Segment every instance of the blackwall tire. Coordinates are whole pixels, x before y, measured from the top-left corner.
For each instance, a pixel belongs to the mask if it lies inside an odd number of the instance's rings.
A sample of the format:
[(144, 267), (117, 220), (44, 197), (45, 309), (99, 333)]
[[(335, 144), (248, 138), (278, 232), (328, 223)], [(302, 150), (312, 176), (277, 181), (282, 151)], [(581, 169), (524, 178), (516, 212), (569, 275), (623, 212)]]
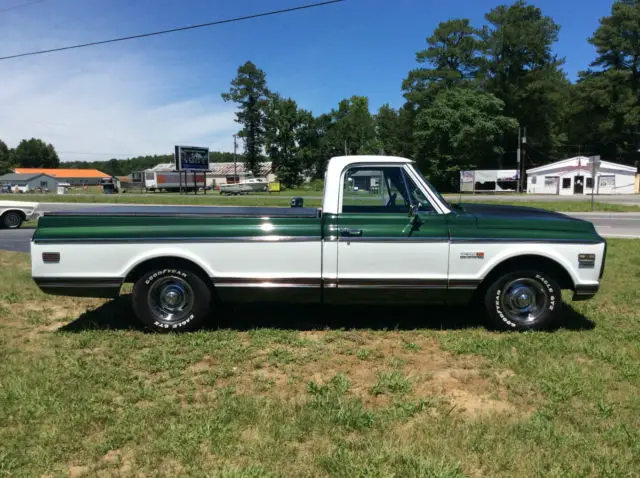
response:
[(493, 282), (487, 290), (484, 299), (486, 309), (489, 317), (494, 325), (499, 329), (515, 331), (540, 330), (548, 328), (556, 319), (562, 307), (562, 298), (561, 289), (556, 281), (548, 273), (532, 270), (506, 273)]
[(2, 216), (2, 227), (9, 229), (18, 229), (22, 225), (23, 219), (20, 213), (13, 211), (9, 211)]
[(190, 268), (179, 265), (173, 266), (151, 268), (142, 275), (134, 285), (132, 293), (132, 300), (134, 312), (141, 322), (151, 331), (163, 333), (169, 332), (192, 331), (201, 328), (211, 314), (212, 292), (209, 285), (201, 275)]

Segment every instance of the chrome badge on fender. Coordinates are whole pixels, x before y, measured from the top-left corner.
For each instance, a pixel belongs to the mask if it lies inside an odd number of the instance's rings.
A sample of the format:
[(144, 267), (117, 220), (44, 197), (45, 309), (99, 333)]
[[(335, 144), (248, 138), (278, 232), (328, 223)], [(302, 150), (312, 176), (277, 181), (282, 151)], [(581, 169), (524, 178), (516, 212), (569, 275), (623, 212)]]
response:
[(484, 259), (485, 257), (485, 253), (483, 252), (461, 252), (460, 257), (462, 259)]

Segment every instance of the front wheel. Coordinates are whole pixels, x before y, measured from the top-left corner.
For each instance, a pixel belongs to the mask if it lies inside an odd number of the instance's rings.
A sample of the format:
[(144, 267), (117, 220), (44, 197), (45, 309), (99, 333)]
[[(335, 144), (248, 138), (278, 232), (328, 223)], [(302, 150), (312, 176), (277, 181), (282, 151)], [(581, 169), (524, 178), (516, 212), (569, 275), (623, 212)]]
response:
[(485, 306), (490, 317), (495, 325), (502, 329), (520, 331), (544, 329), (550, 325), (556, 318), (561, 308), (562, 302), (561, 289), (555, 280), (547, 273), (531, 270), (508, 273), (500, 277), (488, 287), (485, 297)]
[(8, 211), (10, 212), (5, 213), (2, 218), (2, 222), (3, 226), (9, 229), (16, 229), (20, 227), (23, 221), (21, 214), (17, 212), (13, 211)]
[(132, 295), (133, 308), (138, 318), (151, 330), (157, 332), (184, 331), (196, 330), (202, 326), (211, 313), (211, 306), (212, 295), (210, 287), (200, 275), (189, 268), (181, 266), (172, 266), (167, 268), (159, 267), (150, 269), (138, 279), (133, 288)]

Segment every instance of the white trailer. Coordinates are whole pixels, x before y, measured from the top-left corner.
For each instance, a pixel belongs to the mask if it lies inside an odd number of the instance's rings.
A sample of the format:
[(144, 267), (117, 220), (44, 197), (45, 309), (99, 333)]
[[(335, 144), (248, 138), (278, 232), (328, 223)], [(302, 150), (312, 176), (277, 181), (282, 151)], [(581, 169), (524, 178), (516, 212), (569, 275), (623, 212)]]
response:
[(184, 190), (191, 191), (195, 189), (206, 188), (206, 173), (202, 172), (190, 172), (162, 171), (146, 171), (144, 177), (144, 183), (146, 191), (167, 191), (167, 192)]

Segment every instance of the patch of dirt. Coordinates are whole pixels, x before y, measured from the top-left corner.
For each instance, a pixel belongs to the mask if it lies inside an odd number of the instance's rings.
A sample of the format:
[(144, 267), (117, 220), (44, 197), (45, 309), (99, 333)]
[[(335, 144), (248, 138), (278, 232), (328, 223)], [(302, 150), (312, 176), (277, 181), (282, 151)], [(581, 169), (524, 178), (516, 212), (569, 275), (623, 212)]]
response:
[[(437, 341), (431, 338), (410, 336), (410, 342), (419, 346), (418, 350), (407, 350), (405, 336), (402, 332), (384, 334), (361, 332), (348, 332), (340, 336), (333, 331), (329, 340), (325, 340), (326, 331), (300, 332), (302, 338), (323, 343), (324, 352), (320, 358), (303, 363), (288, 363), (273, 365), (265, 365), (255, 370), (241, 363), (238, 370), (233, 376), (218, 380), (215, 387), (234, 386), (237, 393), (278, 397), (283, 400), (302, 401), (307, 399), (307, 387), (309, 382), (328, 383), (335, 375), (343, 374), (350, 382), (349, 393), (361, 399), (366, 407), (373, 408), (385, 407), (395, 398), (394, 394), (386, 393), (375, 395), (370, 391), (377, 382), (379, 372), (397, 372), (405, 376), (412, 388), (402, 396), (409, 400), (416, 401), (421, 399), (440, 398), (450, 403), (454, 411), (469, 418), (492, 413), (513, 414), (517, 410), (508, 400), (504, 382), (514, 375), (510, 370), (493, 370), (487, 367), (484, 359), (473, 356), (456, 356), (442, 351)], [(359, 358), (357, 353), (361, 347), (371, 351), (371, 355), (366, 359)], [(269, 354), (269, 350), (260, 350), (248, 365)]]
[(112, 472), (117, 469), (118, 475), (127, 475), (131, 473), (132, 467), (133, 457), (130, 452), (124, 452), (120, 449), (108, 451), (102, 458), (102, 464), (108, 466), (109, 476), (113, 476)]
[(227, 378), (222, 378), (216, 381), (216, 388), (219, 388), (231, 386), (235, 388), (236, 392), (242, 394), (260, 395), (265, 396), (274, 395), (282, 399), (288, 400), (302, 391), (296, 386), (288, 383), (290, 379), (289, 375), (279, 368), (267, 365), (262, 368), (256, 370), (244, 371)]
[[(348, 393), (360, 399), (367, 408), (382, 408), (399, 399), (405, 401), (434, 400), (450, 404), (454, 413), (470, 418), (490, 414), (517, 414), (516, 407), (509, 402), (505, 382), (515, 374), (509, 370), (496, 370), (488, 366), (485, 360), (477, 356), (458, 356), (443, 351), (435, 339), (405, 332), (372, 333), (368, 332), (348, 332), (343, 336), (333, 331), (300, 332), (301, 338), (322, 343), (320, 353), (316, 344), (311, 344), (307, 347), (291, 347), (281, 344), (254, 349), (248, 360), (238, 363), (225, 376), (218, 360), (208, 355), (188, 367), (182, 379), (191, 379), (188, 389), (176, 390), (176, 396), (185, 407), (206, 406), (214, 400), (219, 389), (232, 386), (238, 394), (277, 398), (288, 402), (303, 403), (309, 399), (308, 382), (328, 383), (337, 375), (344, 375), (350, 383)], [(394, 393), (384, 390), (377, 395), (371, 392), (382, 372), (399, 374), (408, 380), (410, 390)], [(276, 348), (291, 353), (292, 359), (274, 363), (269, 357)], [(365, 358), (358, 355), (360, 349), (371, 351)], [(406, 348), (407, 341), (416, 344), (418, 348)], [(156, 375), (151, 382), (167, 378)], [(223, 376), (214, 380), (215, 374)]]
[(240, 434), (240, 440), (245, 443), (250, 442), (248, 443), (260, 441), (260, 433), (256, 427), (250, 427), (243, 430)]
[(87, 310), (90, 305), (98, 302), (94, 300), (84, 300), (60, 298), (62, 300), (50, 300), (26, 301), (11, 305), (12, 314), (3, 318), (3, 324), (12, 328), (16, 338), (24, 339), (25, 345), (37, 338), (40, 334), (53, 332), (66, 325)]
[(89, 473), (89, 467), (87, 466), (83, 466), (71, 465), (73, 466), (69, 466), (68, 473), (69, 478), (77, 478), (85, 476)]
[(186, 372), (193, 374), (199, 374), (204, 373), (212, 369), (215, 365), (215, 361), (211, 356), (206, 355), (203, 359), (198, 362), (187, 367)]
[[(465, 368), (458, 368), (452, 363), (448, 364), (442, 363), (442, 367), (437, 370), (432, 370), (430, 375), (425, 379), (417, 381), (415, 393), (417, 397), (440, 396), (448, 400), (452, 406), (452, 410), (469, 417), (495, 413), (516, 413), (516, 408), (506, 400), (506, 391), (502, 385), (502, 383), (506, 377), (513, 375), (511, 371), (501, 371), (494, 373), (495, 380), (493, 384), (490, 379), (482, 376), (477, 368), (469, 368), (469, 362)], [(495, 388), (495, 382), (499, 384)]]

